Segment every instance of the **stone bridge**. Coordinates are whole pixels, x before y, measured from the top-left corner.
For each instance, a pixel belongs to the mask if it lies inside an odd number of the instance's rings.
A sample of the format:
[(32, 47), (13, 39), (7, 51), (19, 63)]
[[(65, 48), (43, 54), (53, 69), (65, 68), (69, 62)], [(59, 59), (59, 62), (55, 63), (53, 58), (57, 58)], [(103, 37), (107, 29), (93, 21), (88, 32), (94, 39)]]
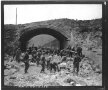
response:
[(19, 36), (20, 46), (22, 50), (25, 50), (26, 48), (27, 41), (31, 39), (33, 37), (40, 34), (46, 34), (51, 35), (57, 39), (59, 40), (60, 44), (60, 49), (63, 49), (64, 48), (69, 44), (71, 36), (72, 27), (72, 23), (67, 22), (69, 23), (66, 22), (70, 20), (66, 19), (57, 19), (55, 20), (51, 20), (38, 22), (28, 23), (30, 24), (25, 24), (23, 28), (22, 27), (20, 31), (19, 29), (20, 33), (19, 31)]

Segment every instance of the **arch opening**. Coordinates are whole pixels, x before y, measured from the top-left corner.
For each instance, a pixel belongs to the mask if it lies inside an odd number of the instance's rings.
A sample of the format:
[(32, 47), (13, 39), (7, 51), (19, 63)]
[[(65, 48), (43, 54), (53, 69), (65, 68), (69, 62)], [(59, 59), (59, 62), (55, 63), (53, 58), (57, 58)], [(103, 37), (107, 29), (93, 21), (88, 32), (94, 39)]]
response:
[(64, 45), (67, 40), (67, 39), (64, 35), (57, 31), (49, 28), (37, 28), (39, 29), (35, 29), (27, 31), (26, 31), (21, 35), (19, 40), (20, 44), (20, 47), (22, 51), (25, 51), (27, 46), (27, 42), (32, 38), (35, 36), (39, 35), (44, 34), (50, 35), (56, 38), (60, 43), (60, 49), (63, 49), (64, 47)]
[(60, 45), (59, 40), (58, 40), (54, 37), (50, 35), (46, 34), (41, 34), (36, 36), (35, 36), (28, 41), (27, 48), (32, 47), (32, 46), (35, 47), (40, 47), (47, 48), (56, 49), (60, 49)]

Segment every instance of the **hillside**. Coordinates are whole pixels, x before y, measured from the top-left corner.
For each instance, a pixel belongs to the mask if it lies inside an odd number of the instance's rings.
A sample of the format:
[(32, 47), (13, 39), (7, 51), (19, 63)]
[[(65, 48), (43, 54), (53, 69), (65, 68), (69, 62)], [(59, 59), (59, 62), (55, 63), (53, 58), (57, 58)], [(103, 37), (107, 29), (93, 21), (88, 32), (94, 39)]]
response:
[[(4, 48), (5, 54), (9, 54), (4, 56), (4, 85), (9, 86), (27, 87), (45, 86), (43, 87), (54, 86), (102, 86), (102, 71), (103, 73), (102, 68), (102, 21), (101, 19), (89, 20), (80, 21), (82, 20), (59, 19), (55, 19), (57, 20), (53, 20), (38, 22), (29, 23), (20, 25), (5, 25), (4, 30)], [(13, 59), (13, 55), (20, 44), (18, 40), (19, 40), (19, 38), (18, 34), (20, 33), (20, 34), (26, 31), (30, 31), (29, 30), (34, 33), (35, 32), (32, 31), (37, 30), (37, 26), (41, 28), (42, 26), (46, 26), (45, 28), (52, 26), (52, 28), (55, 27), (56, 31), (60, 29), (62, 34), (68, 36), (68, 40), (70, 40), (71, 34), (70, 32), (72, 32), (73, 37), (72, 37), (74, 45), (75, 47), (77, 46), (81, 46), (83, 50), (82, 49), (82, 53), (85, 57), (81, 59), (81, 61), (79, 64), (79, 72), (77, 76), (74, 71), (74, 56), (71, 58), (67, 56), (65, 57), (67, 57), (66, 61), (64, 61), (57, 65), (61, 70), (59, 72), (58, 70), (54, 72), (54, 70), (52, 70), (52, 71), (45, 67), (45, 72), (41, 72), (42, 68), (42, 63), (39, 64), (41, 65), (37, 65), (37, 62), (31, 62), (30, 58), (29, 60), (30, 60), (29, 64), (28, 73), (24, 73), (26, 65), (24, 62), (22, 62), (18, 63), (16, 58)], [(45, 47), (47, 47), (51, 46), (55, 48), (58, 47), (58, 43), (57, 39), (52, 38), (49, 36), (47, 36), (47, 38), (41, 34), (40, 40), (37, 34), (36, 38), (35, 36), (29, 40), (27, 41), (29, 45), (34, 43), (36, 41), (32, 40), (34, 38), (35, 40), (38, 39), (38, 41), (41, 41), (41, 43), (39, 43)], [(59, 59), (55, 58), (57, 59), (53, 58), (52, 60), (57, 61), (61, 61), (63, 57), (59, 57)], [(29, 37), (30, 34), (31, 36), (34, 35), (28, 32), (26, 37), (25, 38)], [(45, 60), (46, 62), (49, 57), (49, 55), (45, 55)], [(45, 38), (46, 38), (46, 40), (42, 40)], [(25, 46), (25, 41), (22, 45), (24, 44)], [(36, 43), (38, 44), (37, 40)], [(42, 30), (40, 29), (38, 29), (38, 30)], [(24, 38), (23, 42), (25, 40)], [(67, 47), (69, 45), (68, 43)], [(38, 59), (33, 59), (36, 60)]]
[(58, 40), (56, 38), (55, 40), (51, 40), (53, 41), (47, 43), (42, 46), (45, 47), (51, 47), (53, 49), (59, 49), (59, 45), (60, 45)]

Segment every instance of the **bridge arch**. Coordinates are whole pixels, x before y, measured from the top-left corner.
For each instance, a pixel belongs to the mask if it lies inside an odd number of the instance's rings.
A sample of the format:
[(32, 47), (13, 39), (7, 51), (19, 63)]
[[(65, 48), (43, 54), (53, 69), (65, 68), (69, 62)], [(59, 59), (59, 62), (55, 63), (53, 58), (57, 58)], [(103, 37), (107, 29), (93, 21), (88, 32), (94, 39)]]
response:
[(20, 35), (19, 41), (20, 43), (20, 47), (22, 51), (25, 51), (26, 50), (26, 46), (28, 41), (35, 36), (42, 34), (47, 34), (52, 36), (56, 38), (60, 43), (60, 49), (63, 49), (66, 45), (67, 41), (67, 37), (66, 37), (62, 34), (56, 30), (49, 28), (37, 28), (32, 30), (26, 31)]

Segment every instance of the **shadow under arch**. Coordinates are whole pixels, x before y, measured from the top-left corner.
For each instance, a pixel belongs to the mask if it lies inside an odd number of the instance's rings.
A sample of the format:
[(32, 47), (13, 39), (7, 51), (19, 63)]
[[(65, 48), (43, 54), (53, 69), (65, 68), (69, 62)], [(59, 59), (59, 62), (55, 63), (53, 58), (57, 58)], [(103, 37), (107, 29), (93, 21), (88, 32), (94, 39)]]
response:
[(41, 34), (47, 34), (52, 36), (56, 38), (60, 43), (60, 49), (63, 49), (64, 47), (65, 42), (67, 41), (67, 37), (64, 36), (64, 35), (57, 31), (53, 29), (47, 28), (36, 28), (38, 29), (29, 30), (31, 31), (26, 31), (22, 34), (21, 35), (19, 39), (20, 45), (21, 50), (24, 51), (26, 50), (26, 46), (28, 41), (33, 37)]

